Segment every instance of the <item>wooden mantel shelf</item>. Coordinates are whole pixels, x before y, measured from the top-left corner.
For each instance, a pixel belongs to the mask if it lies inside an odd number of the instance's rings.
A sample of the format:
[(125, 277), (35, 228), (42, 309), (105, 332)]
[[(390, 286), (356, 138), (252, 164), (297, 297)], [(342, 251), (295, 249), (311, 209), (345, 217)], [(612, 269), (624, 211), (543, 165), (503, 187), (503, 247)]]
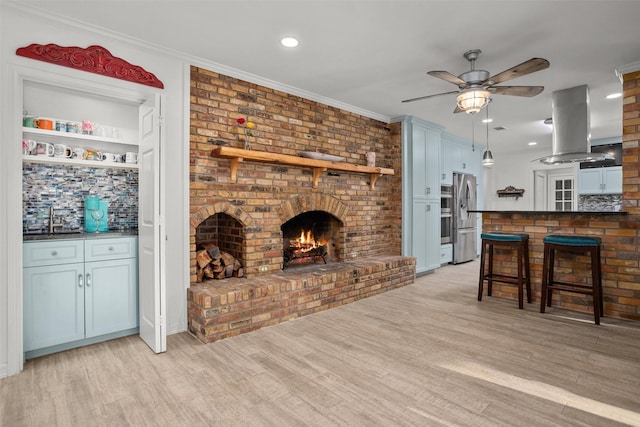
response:
[(395, 170), (388, 168), (374, 167), (322, 160), (313, 159), (281, 154), (241, 149), (222, 146), (213, 149), (211, 153), (212, 157), (231, 159), (230, 169), (231, 177), (231, 182), (235, 183), (237, 179), (237, 169), (240, 163), (245, 160), (256, 162), (312, 168), (313, 172), (313, 188), (317, 188), (318, 182), (321, 175), (328, 170), (362, 173), (370, 175), (370, 189), (374, 190), (376, 182), (381, 175), (393, 175)]

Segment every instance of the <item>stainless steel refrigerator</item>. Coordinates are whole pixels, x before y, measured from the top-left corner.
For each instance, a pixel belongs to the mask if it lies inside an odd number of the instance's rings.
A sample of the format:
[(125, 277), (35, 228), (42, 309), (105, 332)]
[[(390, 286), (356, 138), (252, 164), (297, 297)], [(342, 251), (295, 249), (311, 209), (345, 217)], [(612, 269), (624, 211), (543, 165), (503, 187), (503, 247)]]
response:
[(475, 176), (468, 174), (454, 173), (453, 176), (453, 239), (453, 264), (463, 263), (475, 259), (477, 255), (477, 214), (468, 212), (477, 208), (477, 193), (476, 180)]

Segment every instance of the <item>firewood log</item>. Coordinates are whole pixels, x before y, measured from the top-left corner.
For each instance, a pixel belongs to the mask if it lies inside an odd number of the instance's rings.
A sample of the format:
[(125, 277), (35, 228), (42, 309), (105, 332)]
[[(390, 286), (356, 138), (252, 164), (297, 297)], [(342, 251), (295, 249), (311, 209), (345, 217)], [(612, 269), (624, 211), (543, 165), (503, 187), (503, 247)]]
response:
[(225, 267), (220, 265), (211, 265), (211, 264), (209, 265), (213, 272), (214, 273), (218, 273), (224, 271)]
[(236, 271), (242, 267), (242, 266), (239, 260), (235, 259), (233, 265), (233, 270)]
[(210, 243), (205, 243), (202, 245), (204, 249), (206, 249), (209, 254), (211, 258), (215, 259), (220, 257), (220, 252), (219, 248), (215, 243), (209, 242)]
[(231, 254), (225, 252), (221, 252), (221, 256), (223, 264), (223, 265), (227, 266), (231, 265), (232, 267), (235, 259)]
[(208, 265), (203, 268), (204, 276), (208, 278), (214, 278), (214, 274), (213, 270), (210, 265)]
[(196, 282), (198, 283), (203, 281), (204, 271), (203, 269), (199, 269), (196, 274)]
[(225, 268), (225, 277), (228, 278), (232, 277), (233, 275), (233, 264), (229, 265), (228, 264)]
[(235, 269), (233, 273), (234, 277), (241, 278), (245, 275), (244, 274), (243, 268), (240, 268), (236, 270)]
[(225, 277), (225, 272), (224, 270), (222, 271), (214, 274), (214, 278), (219, 280), (220, 279), (224, 279)]
[(203, 268), (212, 261), (212, 259), (209, 254), (206, 250), (197, 251), (196, 258), (199, 268)]

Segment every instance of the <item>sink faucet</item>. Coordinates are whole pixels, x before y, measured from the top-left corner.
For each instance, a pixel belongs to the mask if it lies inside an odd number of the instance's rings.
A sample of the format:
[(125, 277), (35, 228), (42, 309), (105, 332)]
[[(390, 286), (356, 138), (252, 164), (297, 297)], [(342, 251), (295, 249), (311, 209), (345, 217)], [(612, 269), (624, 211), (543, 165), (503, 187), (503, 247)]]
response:
[(49, 226), (48, 230), (49, 234), (51, 234), (55, 233), (55, 229), (63, 227), (63, 226), (62, 222), (58, 223), (55, 223), (54, 207), (51, 204), (49, 211)]

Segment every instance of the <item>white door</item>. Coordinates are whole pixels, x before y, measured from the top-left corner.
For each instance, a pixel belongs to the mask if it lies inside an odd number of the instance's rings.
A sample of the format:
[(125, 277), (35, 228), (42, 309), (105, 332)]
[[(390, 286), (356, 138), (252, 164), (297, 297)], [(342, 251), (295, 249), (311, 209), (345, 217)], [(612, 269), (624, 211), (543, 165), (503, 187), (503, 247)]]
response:
[(554, 175), (549, 177), (548, 182), (549, 182), (548, 201), (548, 210), (553, 211), (570, 211), (574, 210), (575, 190), (575, 180), (573, 175)]
[(547, 198), (546, 179), (546, 173), (539, 171), (534, 171), (534, 210), (538, 211), (542, 211), (547, 210), (546, 205)]
[(139, 292), (140, 314), (140, 336), (155, 353), (166, 352), (166, 308), (164, 246), (163, 201), (160, 196), (163, 185), (161, 171), (161, 142), (162, 138), (160, 122), (162, 97), (156, 95), (155, 99), (148, 100), (140, 107), (139, 124), (140, 133), (139, 162)]

